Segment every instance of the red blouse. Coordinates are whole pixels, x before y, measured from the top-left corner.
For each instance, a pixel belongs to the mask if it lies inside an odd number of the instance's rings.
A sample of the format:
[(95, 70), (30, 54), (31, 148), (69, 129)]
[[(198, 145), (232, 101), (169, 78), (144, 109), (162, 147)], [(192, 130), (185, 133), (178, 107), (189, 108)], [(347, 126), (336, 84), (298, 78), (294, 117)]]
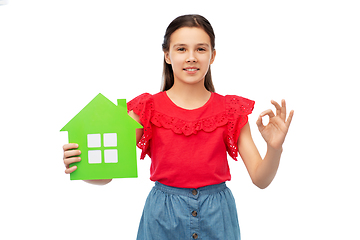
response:
[(147, 155), (151, 158), (150, 179), (169, 186), (184, 188), (197, 188), (230, 180), (231, 176), (227, 160), (227, 152), (233, 159), (237, 160), (237, 143), (241, 129), (248, 121), (247, 115), (251, 113), (255, 102), (238, 96), (230, 95), (223, 96), (213, 92), (207, 103), (202, 107), (192, 110), (183, 109), (172, 102), (164, 91), (153, 95), (145, 93), (137, 97), (128, 103), (128, 111), (132, 110), (139, 116), (144, 129), (144, 134), (137, 146), (142, 149), (141, 160)]

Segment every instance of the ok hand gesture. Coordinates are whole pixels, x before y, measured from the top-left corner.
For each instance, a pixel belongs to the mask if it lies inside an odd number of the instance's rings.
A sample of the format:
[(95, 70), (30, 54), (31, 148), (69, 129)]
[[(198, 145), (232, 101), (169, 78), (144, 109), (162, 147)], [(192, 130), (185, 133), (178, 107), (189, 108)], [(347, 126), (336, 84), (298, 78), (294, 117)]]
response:
[[(256, 123), (261, 134), (264, 139), (267, 143), (268, 147), (271, 147), (275, 149), (282, 149), (282, 145), (284, 141), (294, 114), (293, 109), (290, 113), (286, 121), (286, 101), (282, 99), (281, 106), (276, 102), (272, 100), (271, 102), (276, 108), (276, 117), (271, 108), (261, 113)], [(264, 126), (261, 118), (267, 115), (269, 116), (269, 123), (265, 126)]]

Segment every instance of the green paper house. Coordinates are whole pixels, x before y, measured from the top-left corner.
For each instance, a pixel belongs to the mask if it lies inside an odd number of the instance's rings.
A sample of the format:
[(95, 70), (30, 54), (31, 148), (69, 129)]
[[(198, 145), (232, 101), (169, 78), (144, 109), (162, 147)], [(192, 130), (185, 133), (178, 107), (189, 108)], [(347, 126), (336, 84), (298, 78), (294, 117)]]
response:
[(143, 127), (128, 115), (127, 110), (126, 99), (117, 99), (117, 106), (101, 94), (99, 94), (91, 101), (72, 119), (59, 131), (68, 131), (68, 138), (70, 143), (77, 143), (81, 152), (81, 161), (77, 163), (71, 164), (71, 166), (77, 165), (77, 170), (70, 174), (70, 180), (77, 180), (109, 179), (116, 178), (130, 178), (137, 177), (136, 139), (136, 129)]

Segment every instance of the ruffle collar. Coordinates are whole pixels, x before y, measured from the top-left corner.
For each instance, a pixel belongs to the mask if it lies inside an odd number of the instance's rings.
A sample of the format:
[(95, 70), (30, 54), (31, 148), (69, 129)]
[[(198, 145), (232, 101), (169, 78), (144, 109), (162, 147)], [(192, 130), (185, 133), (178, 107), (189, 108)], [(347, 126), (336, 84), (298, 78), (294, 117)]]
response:
[(184, 134), (185, 136), (189, 136), (193, 134), (197, 134), (197, 132), (202, 130), (206, 132), (211, 132), (218, 128), (227, 124), (228, 120), (225, 112), (223, 112), (211, 117), (209, 117), (195, 121), (185, 121), (181, 119), (175, 117), (171, 117), (161, 113), (154, 111), (153, 115), (151, 119), (151, 123), (158, 127), (162, 127), (166, 129), (171, 129), (174, 133), (179, 134)]

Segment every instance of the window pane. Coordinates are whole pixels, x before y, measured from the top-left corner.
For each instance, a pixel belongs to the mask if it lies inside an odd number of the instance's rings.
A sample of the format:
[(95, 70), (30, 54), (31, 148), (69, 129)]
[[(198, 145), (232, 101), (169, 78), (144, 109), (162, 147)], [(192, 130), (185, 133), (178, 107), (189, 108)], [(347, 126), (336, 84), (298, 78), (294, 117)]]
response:
[(100, 134), (88, 134), (87, 137), (88, 143), (88, 147), (90, 148), (101, 147), (101, 138)]
[(115, 133), (107, 133), (105, 134), (104, 135), (104, 147), (116, 147), (117, 145), (117, 134)]
[(105, 159), (104, 158), (105, 163), (117, 163), (118, 161), (118, 157), (117, 150), (115, 149), (111, 149), (109, 150), (105, 150), (104, 153), (104, 157)]
[(90, 150), (92, 151), (88, 151), (88, 160), (89, 164), (100, 163), (101, 163), (101, 151), (99, 150)]

